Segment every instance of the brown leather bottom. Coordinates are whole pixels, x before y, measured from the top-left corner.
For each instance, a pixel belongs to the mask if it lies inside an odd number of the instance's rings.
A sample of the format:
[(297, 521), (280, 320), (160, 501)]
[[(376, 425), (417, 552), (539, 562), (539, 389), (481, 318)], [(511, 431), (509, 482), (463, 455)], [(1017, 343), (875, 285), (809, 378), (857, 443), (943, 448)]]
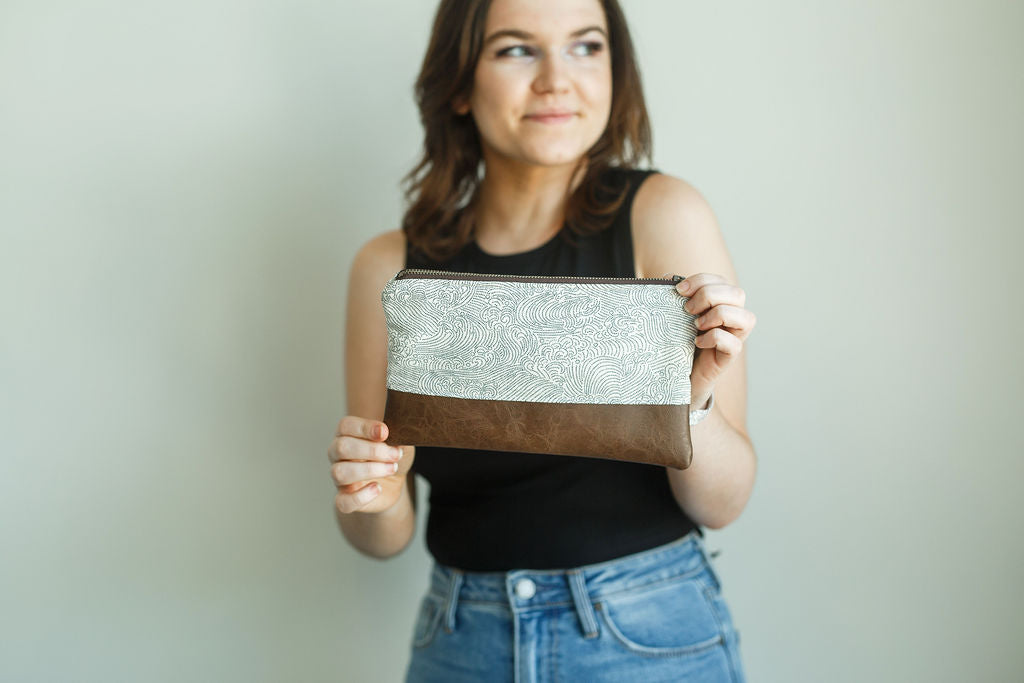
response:
[(690, 465), (692, 454), (689, 426), (689, 405), (582, 404), (468, 399), (424, 395), (388, 389), (384, 421), (389, 427), (388, 445), (435, 446), (590, 457), (644, 463), (684, 469)]

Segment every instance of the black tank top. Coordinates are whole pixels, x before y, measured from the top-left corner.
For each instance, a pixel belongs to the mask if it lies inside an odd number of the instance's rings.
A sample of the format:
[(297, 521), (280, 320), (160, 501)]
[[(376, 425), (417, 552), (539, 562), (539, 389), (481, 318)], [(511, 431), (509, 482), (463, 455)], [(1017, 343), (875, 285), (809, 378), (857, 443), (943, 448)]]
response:
[[(673, 497), (664, 467), (594, 458), (486, 450), (417, 447), (413, 468), (431, 484), (425, 544), (436, 562), (468, 571), (507, 571), (515, 569), (560, 569), (606, 561), (674, 541), (695, 528), (704, 533), (682, 510)], [(635, 277), (630, 217), (633, 198), (642, 180), (657, 171), (615, 168), (609, 171), (613, 183), (630, 183), (629, 191), (610, 227), (589, 237), (573, 234), (575, 246), (561, 238), (567, 227), (543, 245), (524, 252), (502, 255), (486, 254), (473, 240), (451, 259), (442, 263), (417, 257), (407, 248), (406, 267), (482, 273)]]

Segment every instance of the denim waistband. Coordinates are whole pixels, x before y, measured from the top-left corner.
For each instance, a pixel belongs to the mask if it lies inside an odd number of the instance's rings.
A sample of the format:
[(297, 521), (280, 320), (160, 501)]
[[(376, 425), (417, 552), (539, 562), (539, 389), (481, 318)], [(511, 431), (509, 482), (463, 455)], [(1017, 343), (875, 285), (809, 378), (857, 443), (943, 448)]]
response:
[(699, 572), (705, 563), (710, 564), (703, 541), (697, 530), (666, 544), (608, 561), (565, 569), (540, 570), (530, 569), (501, 572), (472, 572), (432, 562), (429, 593), (442, 599), (503, 604), (515, 608), (547, 606), (576, 602), (581, 591), (593, 599), (654, 582)]
[[(593, 607), (601, 598), (659, 581), (696, 575), (711, 565), (703, 540), (695, 528), (686, 535), (670, 543), (608, 561), (571, 568), (548, 570), (528, 569), (503, 572), (472, 572), (432, 562), (428, 593), (442, 603), (442, 623), (449, 634), (455, 629), (456, 607), (461, 603), (493, 604), (507, 607), (517, 620), (521, 613), (563, 605), (572, 605), (578, 615), (584, 638), (596, 638), (600, 632)], [(717, 577), (712, 569), (710, 576), (717, 584)]]

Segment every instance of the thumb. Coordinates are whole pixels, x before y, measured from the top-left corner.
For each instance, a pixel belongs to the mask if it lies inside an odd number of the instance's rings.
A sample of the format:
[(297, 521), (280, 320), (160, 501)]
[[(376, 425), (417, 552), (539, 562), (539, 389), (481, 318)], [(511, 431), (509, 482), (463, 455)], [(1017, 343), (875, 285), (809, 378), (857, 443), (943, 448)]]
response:
[(697, 348), (695, 351), (694, 359), (691, 371), (691, 384), (696, 383), (704, 385), (713, 385), (718, 377), (724, 369), (724, 365), (718, 361), (716, 348)]

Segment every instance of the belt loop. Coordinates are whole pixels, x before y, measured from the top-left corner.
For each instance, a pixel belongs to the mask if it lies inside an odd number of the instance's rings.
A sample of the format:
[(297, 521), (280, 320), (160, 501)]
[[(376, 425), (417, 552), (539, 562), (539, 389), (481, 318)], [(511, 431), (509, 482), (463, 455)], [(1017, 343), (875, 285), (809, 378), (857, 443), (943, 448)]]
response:
[(712, 559), (705, 545), (704, 539), (698, 535), (699, 536), (695, 536), (696, 545), (700, 552), (705, 565), (715, 585), (715, 589), (721, 591), (721, 583), (717, 573), (717, 571), (712, 562)]
[(458, 569), (452, 568), (450, 577), (448, 594), (446, 598), (444, 621), (443, 620), (445, 631), (449, 634), (453, 632), (455, 627), (455, 614), (460, 590), (463, 583), (463, 572)]
[(568, 575), (570, 587), (585, 639), (596, 638), (599, 634), (598, 626), (593, 607), (587, 591), (582, 570), (576, 569), (569, 571)]

